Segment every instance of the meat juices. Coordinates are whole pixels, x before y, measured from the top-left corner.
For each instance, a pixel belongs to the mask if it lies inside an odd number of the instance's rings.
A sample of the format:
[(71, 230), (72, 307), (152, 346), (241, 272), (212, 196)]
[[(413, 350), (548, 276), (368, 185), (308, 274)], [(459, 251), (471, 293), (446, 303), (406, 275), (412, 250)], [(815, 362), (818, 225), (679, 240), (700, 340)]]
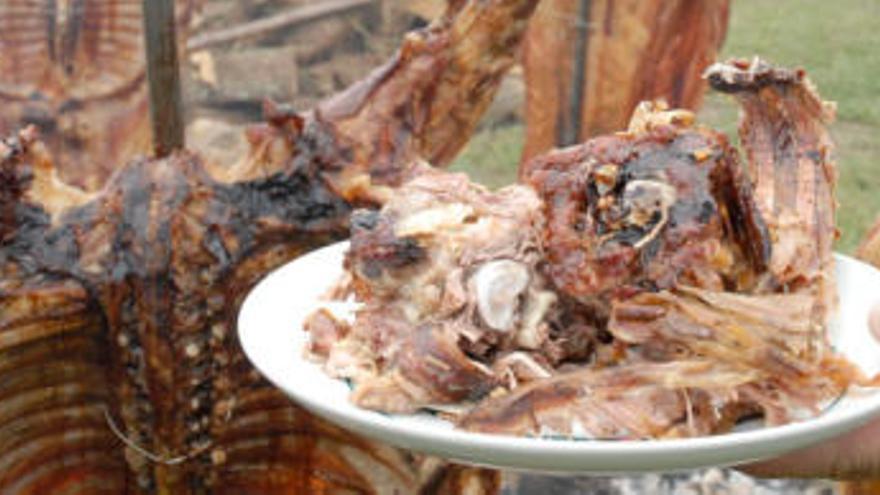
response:
[[(832, 256), (835, 172), (826, 129), (830, 106), (820, 100), (803, 72), (776, 68), (758, 60), (713, 65), (706, 73), (712, 88), (735, 94), (745, 110), (739, 130), (749, 165), (741, 167), (739, 155), (723, 134), (695, 124), (693, 114), (648, 101), (637, 108), (628, 130), (549, 153), (526, 164), (520, 174), (529, 188), (515, 185), (492, 195), (459, 176), (437, 173), (421, 175), (380, 211), (354, 215), (351, 250), (346, 261), (356, 299), (366, 304), (352, 327), (327, 355), (327, 371), (349, 378), (334, 353), (359, 354), (369, 372), (356, 377), (352, 399), (361, 406), (392, 412), (410, 412), (439, 404), (453, 404), (454, 417), (461, 428), (492, 433), (641, 439), (705, 435), (727, 431), (743, 418), (760, 415), (769, 426), (812, 417), (853, 383), (869, 383), (854, 366), (834, 354), (825, 337), (825, 324), (834, 300)], [(485, 222), (503, 223), (514, 218), (507, 228), (476, 229)]]

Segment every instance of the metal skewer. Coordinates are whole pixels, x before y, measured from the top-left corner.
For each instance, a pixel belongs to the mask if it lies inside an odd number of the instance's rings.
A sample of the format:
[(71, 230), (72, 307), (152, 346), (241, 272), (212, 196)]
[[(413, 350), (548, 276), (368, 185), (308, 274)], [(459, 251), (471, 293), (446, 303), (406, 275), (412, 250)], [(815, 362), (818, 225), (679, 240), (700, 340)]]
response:
[(183, 122), (179, 68), (175, 27), (175, 15), (174, 0), (143, 0), (143, 11), (146, 58), (146, 72), (149, 89), (150, 112), (152, 127), (154, 152), (157, 157), (162, 157), (184, 146), (184, 126)]

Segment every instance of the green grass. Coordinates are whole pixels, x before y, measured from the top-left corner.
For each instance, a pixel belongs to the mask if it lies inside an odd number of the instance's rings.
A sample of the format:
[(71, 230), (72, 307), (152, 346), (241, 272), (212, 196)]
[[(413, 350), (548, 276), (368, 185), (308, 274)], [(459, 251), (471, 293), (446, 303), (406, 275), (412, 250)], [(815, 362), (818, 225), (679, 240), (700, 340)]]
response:
[[(853, 250), (880, 210), (880, 51), (880, 3), (875, 0), (734, 0), (727, 40), (723, 50), (724, 56), (750, 56), (757, 54), (777, 64), (804, 67), (824, 98), (838, 103), (838, 120), (832, 127), (832, 133), (837, 145), (837, 160), (840, 173), (838, 226), (842, 233), (837, 249), (846, 252)], [(734, 130), (736, 111), (732, 103), (716, 96), (708, 98), (701, 116), (708, 123), (730, 132)]]
[(515, 182), (524, 139), (524, 128), (520, 125), (508, 125), (508, 126), (490, 129), (477, 133), (451, 166), (449, 170), (467, 173), (473, 181), (495, 188)]
[[(842, 233), (837, 249), (851, 253), (880, 210), (880, 2), (872, 0), (736, 0), (732, 2), (732, 16), (722, 57), (759, 55), (778, 64), (805, 67), (824, 98), (838, 102), (838, 121), (831, 128), (837, 144), (837, 159), (840, 171), (838, 225)], [(494, 187), (515, 181), (523, 133), (519, 125), (479, 132), (455, 163), (452, 169), (466, 171), (475, 179)], [(735, 133), (737, 111), (733, 103), (718, 95), (709, 95), (700, 116), (703, 121), (729, 133)]]
[(826, 99), (838, 100), (840, 120), (880, 125), (880, 31), (880, 3), (875, 0), (735, 0), (732, 4), (732, 17), (727, 39), (723, 50), (726, 55), (749, 56), (758, 54), (778, 64), (804, 66)]

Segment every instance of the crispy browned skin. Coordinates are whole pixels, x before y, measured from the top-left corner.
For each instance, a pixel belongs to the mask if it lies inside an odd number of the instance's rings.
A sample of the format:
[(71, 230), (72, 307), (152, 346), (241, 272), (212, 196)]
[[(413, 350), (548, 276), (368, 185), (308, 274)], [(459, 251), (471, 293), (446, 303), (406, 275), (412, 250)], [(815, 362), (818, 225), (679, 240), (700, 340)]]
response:
[[(545, 0), (541, 4), (530, 26), (523, 53), (527, 93), (526, 109), (527, 133), (523, 157), (524, 161), (555, 147), (574, 144), (598, 135), (623, 129), (639, 101), (665, 98), (673, 108), (696, 109), (700, 104), (704, 90), (701, 72), (714, 60), (726, 34), (730, 2), (726, 0), (681, 0), (659, 1), (621, 0)], [(580, 37), (584, 37), (584, 74), (575, 74), (574, 62)], [(578, 21), (583, 4), (589, 4), (589, 24)], [(573, 94), (573, 84), (579, 76), (583, 82), (583, 94)]]
[(748, 182), (740, 169), (736, 154), (721, 133), (692, 125), (693, 114), (683, 111), (669, 111), (646, 104), (636, 112), (629, 132), (596, 138), (585, 144), (551, 152), (528, 163), (523, 170), (527, 182), (533, 185), (544, 200), (548, 224), (545, 234), (549, 277), (562, 292), (583, 301), (684, 284), (714, 289), (747, 289), (769, 259), (769, 246), (764, 226), (754, 207)]
[[(497, 474), (426, 463), (416, 457), (354, 437), (299, 410), (258, 376), (239, 349), (232, 324), (240, 301), (254, 283), (274, 267), (311, 248), (344, 235), (351, 205), (380, 202), (404, 172), (405, 159), (436, 150), (452, 153), (466, 138), (468, 127), (459, 123), (476, 120), (500, 72), (508, 65), (535, 0), (454, 1), (447, 16), (429, 29), (410, 35), (398, 57), (375, 77), (316, 112), (298, 115), (280, 108), (267, 108), (268, 123), (250, 132), (254, 149), (249, 160), (223, 173), (204, 167), (197, 155), (182, 151), (162, 160), (139, 159), (125, 166), (100, 192), (89, 196), (56, 180), (46, 150), (28, 130), (0, 143), (0, 391), (4, 404), (0, 437), (0, 492), (13, 494), (74, 492), (115, 493), (414, 493), (449, 493), (447, 489), (495, 490)], [(144, 451), (124, 447), (110, 425), (131, 443)], [(475, 98), (461, 98), (473, 83)], [(431, 137), (421, 134), (447, 128)]]
[[(92, 190), (101, 187), (115, 168), (137, 154), (146, 152), (150, 144), (142, 28), (142, 2), (137, 0), (6, 0), (0, 4), (0, 95), (0, 135), (6, 135), (27, 124), (36, 124), (56, 160), (60, 175), (68, 183)], [(181, 40), (185, 40), (190, 19), (202, 0), (182, 0), (177, 2)]]
[(836, 201), (833, 194), (837, 179), (837, 169), (832, 157), (833, 145), (826, 126), (834, 116), (834, 105), (822, 100), (803, 71), (774, 67), (758, 59), (752, 61), (736, 60), (712, 66), (707, 71), (706, 78), (714, 89), (735, 95), (743, 110), (739, 130), (757, 205), (773, 239), (773, 254), (768, 267), (771, 276), (765, 285), (768, 290), (783, 288), (788, 291), (809, 291), (816, 301), (811, 312), (816, 331), (820, 332), (835, 304), (832, 246), (836, 237), (835, 222)]

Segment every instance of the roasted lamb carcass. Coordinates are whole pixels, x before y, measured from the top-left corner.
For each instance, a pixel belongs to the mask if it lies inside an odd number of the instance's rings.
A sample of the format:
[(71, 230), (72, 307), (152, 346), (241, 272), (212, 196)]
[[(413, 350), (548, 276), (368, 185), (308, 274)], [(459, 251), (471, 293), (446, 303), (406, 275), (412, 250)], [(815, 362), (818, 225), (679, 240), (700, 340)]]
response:
[(267, 110), (268, 123), (248, 133), (254, 148), (248, 161), (230, 170), (213, 170), (192, 153), (182, 151), (164, 159), (138, 159), (123, 167), (99, 193), (88, 194), (59, 182), (46, 149), (29, 129), (3, 140), (0, 149), (0, 392), (4, 404), (0, 429), (0, 492), (13, 494), (77, 492), (98, 493), (424, 493), (493, 492), (499, 482), (494, 472), (455, 467), (414, 456), (351, 435), (304, 413), (258, 376), (239, 349), (231, 323), (247, 290), (271, 269), (310, 248), (345, 235), (352, 206), (383, 201), (410, 157), (442, 150), (449, 154), (466, 139), (453, 132), (424, 134), (433, 129), (468, 129), (459, 123), (475, 121), (502, 72), (512, 63), (515, 48), (535, 1), (526, 0), (452, 2), (443, 20), (409, 37), (394, 60), (362, 85), (304, 115), (273, 106)]

